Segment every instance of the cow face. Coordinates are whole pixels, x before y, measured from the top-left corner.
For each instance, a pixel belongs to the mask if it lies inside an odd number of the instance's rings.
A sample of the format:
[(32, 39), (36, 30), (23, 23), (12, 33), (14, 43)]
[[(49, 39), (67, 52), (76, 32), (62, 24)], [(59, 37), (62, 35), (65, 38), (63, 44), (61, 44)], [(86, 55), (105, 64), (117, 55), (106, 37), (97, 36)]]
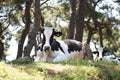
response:
[(102, 47), (101, 46), (98, 50), (99, 53), (98, 60), (102, 60), (103, 54), (103, 52), (104, 48)]
[(102, 59), (104, 55), (103, 50), (104, 52), (104, 48), (102, 47), (101, 47), (97, 49), (99, 50), (97, 51), (93, 51), (92, 53), (93, 57), (93, 61), (95, 61), (102, 60)]
[(62, 35), (62, 33), (58, 31), (54, 30), (56, 29), (52, 27), (43, 27), (42, 29), (41, 27), (41, 32), (43, 35), (42, 48), (42, 49), (46, 51), (46, 50), (50, 50), (51, 49), (51, 45), (54, 40), (54, 36), (58, 36)]
[(93, 60), (94, 61), (98, 61), (99, 52), (98, 51), (94, 51), (92, 52)]

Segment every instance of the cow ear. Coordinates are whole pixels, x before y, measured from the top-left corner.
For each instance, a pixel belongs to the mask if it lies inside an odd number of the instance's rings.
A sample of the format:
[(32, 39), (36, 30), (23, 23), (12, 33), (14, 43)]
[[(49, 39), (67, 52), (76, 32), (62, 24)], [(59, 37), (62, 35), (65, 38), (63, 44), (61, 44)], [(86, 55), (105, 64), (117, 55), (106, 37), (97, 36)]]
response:
[(45, 32), (44, 31), (44, 27), (41, 27), (40, 30), (41, 33)]
[(54, 28), (53, 29), (53, 34), (58, 37), (62, 35), (62, 32), (56, 30), (58, 29)]
[(59, 32), (55, 32), (54, 35), (58, 37), (62, 35), (62, 32), (58, 31)]

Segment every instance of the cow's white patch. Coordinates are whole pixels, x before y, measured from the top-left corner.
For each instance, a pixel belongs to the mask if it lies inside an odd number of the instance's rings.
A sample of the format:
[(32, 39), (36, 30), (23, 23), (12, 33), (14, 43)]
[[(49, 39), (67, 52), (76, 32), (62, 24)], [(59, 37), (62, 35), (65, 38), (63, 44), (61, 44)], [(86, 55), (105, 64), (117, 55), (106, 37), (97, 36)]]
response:
[(103, 55), (102, 57), (103, 51), (103, 47), (100, 47), (98, 50), (99, 54), (98, 59), (102, 59)]
[(105, 61), (109, 61), (108, 62), (115, 59), (116, 58), (115, 55), (106, 55), (108, 56), (103, 56), (103, 60)]
[(83, 55), (82, 52), (77, 51), (73, 51), (73, 52), (66, 54), (61, 54), (56, 57), (53, 61), (54, 62), (66, 61), (71, 60), (78, 60), (76, 59), (80, 60), (83, 59)]
[(66, 53), (64, 54), (68, 54), (68, 45), (66, 45), (64, 41), (58, 40), (57, 40), (60, 44), (60, 46), (64, 49), (62, 50)]
[(98, 56), (97, 55), (99, 54), (95, 53), (97, 54), (92, 54), (93, 58), (93, 61), (98, 61)]
[(46, 40), (44, 45), (43, 48), (44, 50), (45, 46), (50, 47), (50, 39), (53, 32), (53, 27), (43, 27), (45, 28), (44, 31), (44, 35)]

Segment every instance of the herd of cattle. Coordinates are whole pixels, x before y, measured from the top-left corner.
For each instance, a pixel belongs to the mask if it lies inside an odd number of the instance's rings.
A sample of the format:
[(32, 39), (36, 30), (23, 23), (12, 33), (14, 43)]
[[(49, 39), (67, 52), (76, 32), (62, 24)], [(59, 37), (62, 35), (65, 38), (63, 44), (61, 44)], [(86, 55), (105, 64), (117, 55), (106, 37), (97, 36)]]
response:
[(42, 40), (37, 49), (37, 53), (35, 57), (34, 55), (34, 61), (37, 62), (39, 61), (44, 62), (57, 62), (70, 60), (85, 59), (89, 59), (95, 61), (103, 60), (106, 61), (114, 61), (118, 63), (120, 63), (120, 58), (117, 57), (108, 50), (105, 50), (105, 49), (101, 47), (96, 51), (94, 51), (92, 52), (88, 44), (86, 43), (82, 44), (81, 42), (74, 40), (69, 39), (65, 40), (59, 40), (55, 38), (55, 36), (59, 36), (58, 37), (62, 35), (62, 32), (58, 31), (53, 27), (49, 26), (51, 27), (45, 27), (41, 28), (41, 30)]

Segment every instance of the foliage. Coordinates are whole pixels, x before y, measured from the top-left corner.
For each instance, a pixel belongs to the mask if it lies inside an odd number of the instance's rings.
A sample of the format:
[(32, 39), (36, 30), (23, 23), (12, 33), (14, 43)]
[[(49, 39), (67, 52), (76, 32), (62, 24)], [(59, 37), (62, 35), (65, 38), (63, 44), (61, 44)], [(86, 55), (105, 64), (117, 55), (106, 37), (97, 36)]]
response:
[[(47, 3), (47, 5), (45, 5), (41, 6), (41, 8), (42, 14), (45, 20), (45, 23), (50, 23), (54, 26), (56, 27), (60, 25), (60, 23), (60, 21), (69, 22), (69, 15), (70, 15), (69, 11), (70, 7), (69, 9), (69, 3), (65, 2), (67, 1), (63, 2), (65, 1), (62, 2), (60, 1), (59, 3), (57, 3), (55, 3), (59, 5), (51, 4), (53, 5)], [(65, 26), (63, 25), (61, 25), (61, 26)], [(58, 4), (60, 3), (61, 2), (61, 4)]]
[(17, 32), (19, 26), (19, 29), (21, 25), (22, 27), (21, 22), (22, 18), (21, 18), (23, 6), (22, 5), (24, 2), (24, 0), (19, 0), (15, 1), (17, 0), (13, 0), (7, 1), (9, 0), (3, 0), (5, 1), (1, 1), (0, 4), (1, 8), (0, 6), (0, 41), (1, 39), (3, 43), (4, 41), (5, 50), (7, 50), (9, 46), (8, 42), (11, 40), (12, 36), (14, 36), (13, 31), (14, 33), (16, 29)]

